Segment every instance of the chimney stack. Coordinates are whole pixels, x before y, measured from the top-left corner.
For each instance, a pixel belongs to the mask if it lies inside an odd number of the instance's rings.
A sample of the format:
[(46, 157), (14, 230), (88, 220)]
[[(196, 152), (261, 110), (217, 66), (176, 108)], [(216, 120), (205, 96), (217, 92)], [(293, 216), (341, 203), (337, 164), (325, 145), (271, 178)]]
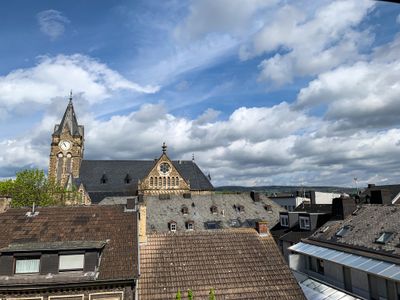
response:
[(257, 222), (256, 223), (256, 229), (260, 236), (265, 236), (269, 235), (268, 224), (268, 222), (266, 221), (259, 221)]

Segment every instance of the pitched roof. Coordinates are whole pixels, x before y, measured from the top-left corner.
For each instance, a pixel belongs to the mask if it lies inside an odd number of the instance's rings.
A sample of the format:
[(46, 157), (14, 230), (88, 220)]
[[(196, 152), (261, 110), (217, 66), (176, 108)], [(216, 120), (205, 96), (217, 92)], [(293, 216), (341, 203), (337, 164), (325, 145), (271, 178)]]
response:
[[(26, 216), (28, 209), (11, 209), (0, 215), (0, 248), (13, 248), (18, 249), (22, 246), (30, 250), (34, 246), (38, 249), (53, 248), (58, 244), (60, 249), (75, 247), (88, 247), (89, 240), (90, 248), (97, 247), (104, 243), (98, 276), (98, 280), (112, 280), (133, 279), (138, 277), (137, 228), (136, 212), (124, 212), (124, 206), (120, 205), (114, 206), (97, 206), (41, 207), (37, 208), (38, 215), (31, 217)], [(75, 275), (63, 279), (64, 274), (55, 275), (50, 279), (45, 276), (29, 276), (30, 283), (47, 283), (65, 280), (69, 282), (78, 281), (89, 281), (97, 278)], [(9, 278), (5, 283), (0, 276), (0, 286), (4, 284), (19, 283), (17, 278)]]
[(67, 127), (69, 131), (72, 136), (83, 136), (84, 132), (84, 127), (80, 125), (78, 125), (77, 119), (74, 110), (72, 101), (72, 97), (70, 100), (62, 119), (61, 123), (55, 126), (54, 132), (53, 135), (60, 135), (65, 127)]
[(305, 299), (301, 290), (294, 277), (285, 263), (274, 241), (271, 236), (260, 237), (254, 229), (231, 229), (225, 230), (149, 235), (147, 244), (141, 246), (141, 275), (139, 289), (139, 295), (141, 299), (174, 299), (179, 288), (184, 294), (189, 289), (193, 290), (194, 298), (204, 299), (208, 297), (210, 289), (214, 288), (217, 299)]
[[(108, 192), (108, 196), (118, 196), (135, 195), (138, 187), (138, 181), (146, 177), (155, 164), (155, 160), (83, 160), (80, 169), (80, 177), (75, 181), (78, 185), (82, 182), (91, 197), (94, 196), (93, 203), (97, 203), (102, 200), (102, 193)], [(194, 161), (173, 161), (174, 166), (186, 181), (190, 182), (191, 190), (214, 190), (213, 186)], [(106, 183), (101, 183), (101, 179), (104, 174), (107, 178)], [(131, 179), (130, 183), (126, 184), (125, 179), (128, 174)]]
[[(284, 210), (282, 207), (275, 203), (264, 195), (260, 195), (260, 202), (253, 201), (249, 193), (235, 193), (227, 194), (223, 194), (197, 195), (193, 194), (190, 198), (185, 198), (181, 195), (171, 195), (169, 200), (161, 200), (156, 196), (145, 196), (147, 211), (147, 231), (155, 233), (165, 232), (169, 230), (167, 224), (172, 219), (177, 222), (177, 230), (185, 230), (185, 223), (189, 220), (194, 221), (195, 230), (206, 230), (208, 221), (214, 223), (216, 228), (247, 227), (255, 228), (255, 221), (263, 220), (267, 221), (270, 227), (274, 226), (279, 220), (279, 212)], [(183, 214), (181, 208), (184, 204), (188, 209), (188, 214)], [(212, 205), (217, 207), (217, 212), (213, 213), (211, 210)], [(241, 211), (236, 207), (242, 205), (244, 209)], [(268, 210), (264, 207), (268, 205)]]
[[(394, 205), (365, 204), (359, 207), (354, 213), (343, 220), (333, 221), (327, 222), (322, 229), (317, 231), (309, 238), (316, 241), (325, 242), (334, 245), (361, 250), (370, 251), (382, 254), (388, 254), (400, 257), (400, 248), (398, 247), (400, 243), (400, 206)], [(376, 243), (376, 240), (385, 232), (391, 232), (394, 234), (386, 244)], [(348, 226), (349, 230), (341, 237), (335, 234), (344, 226)]]

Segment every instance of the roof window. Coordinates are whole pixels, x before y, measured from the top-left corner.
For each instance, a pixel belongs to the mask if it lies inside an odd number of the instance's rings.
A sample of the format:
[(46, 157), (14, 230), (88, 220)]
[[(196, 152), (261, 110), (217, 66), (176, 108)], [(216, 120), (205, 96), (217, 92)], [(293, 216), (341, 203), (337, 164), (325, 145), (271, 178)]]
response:
[(183, 215), (187, 215), (188, 213), (188, 207), (185, 205), (184, 204), (181, 208), (181, 212)]
[(70, 254), (66, 255), (60, 255), (59, 258), (59, 271), (76, 271), (83, 270), (84, 264), (84, 254)]
[(217, 214), (218, 212), (217, 206), (216, 205), (212, 205), (210, 208), (211, 213), (213, 214)]
[(310, 228), (310, 219), (309, 217), (301, 216), (299, 217), (300, 229), (302, 229), (309, 230)]
[(283, 227), (288, 227), (289, 225), (289, 218), (287, 214), (281, 214), (280, 217), (280, 225)]
[(185, 224), (186, 229), (189, 230), (194, 230), (194, 221), (187, 221)]
[[(124, 179), (125, 184), (130, 184), (132, 180), (131, 176), (128, 174), (127, 173)], [(153, 181), (151, 177), (151, 184), (152, 186), (152, 181)]]
[(234, 205), (233, 207), (236, 211), (237, 212), (244, 212), (245, 209), (243, 205)]
[(264, 209), (267, 211), (272, 212), (272, 206), (270, 205), (266, 205), (268, 204), (264, 205)]
[(207, 229), (217, 229), (218, 227), (216, 222), (212, 222), (212, 221), (210, 222), (206, 222), (205, 224)]
[(171, 232), (175, 232), (176, 230), (176, 222), (174, 221), (170, 221), (168, 224), (169, 229)]
[(391, 238), (393, 236), (393, 232), (383, 232), (375, 242), (378, 243), (382, 244), (386, 244)]
[(350, 232), (351, 227), (348, 225), (344, 225), (346, 226), (341, 227), (337, 233), (335, 235), (338, 237), (342, 237), (346, 235), (349, 230)]
[(107, 176), (105, 175), (107, 174), (103, 174), (100, 180), (101, 185), (102, 184), (106, 184), (108, 180)]

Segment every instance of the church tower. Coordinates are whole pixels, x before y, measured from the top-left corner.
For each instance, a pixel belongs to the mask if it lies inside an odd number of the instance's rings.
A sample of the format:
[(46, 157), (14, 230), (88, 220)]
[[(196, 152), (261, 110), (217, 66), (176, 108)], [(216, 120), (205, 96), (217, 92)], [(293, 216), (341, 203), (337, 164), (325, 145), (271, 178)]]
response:
[(61, 121), (61, 123), (55, 126), (52, 136), (50, 155), (50, 161), (48, 174), (50, 179), (52, 179), (65, 186), (70, 177), (75, 178), (79, 177), (79, 172), (84, 150), (84, 127), (78, 124), (74, 110), (72, 99), (72, 91), (71, 93), (68, 105)]

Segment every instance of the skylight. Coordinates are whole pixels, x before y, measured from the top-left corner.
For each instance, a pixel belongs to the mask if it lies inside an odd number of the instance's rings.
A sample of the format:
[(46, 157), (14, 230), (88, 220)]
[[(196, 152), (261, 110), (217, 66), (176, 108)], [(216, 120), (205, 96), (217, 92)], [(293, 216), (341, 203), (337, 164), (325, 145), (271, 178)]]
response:
[(337, 237), (342, 237), (346, 235), (347, 233), (351, 228), (350, 226), (346, 225), (341, 228), (339, 230), (336, 234)]
[(386, 244), (390, 239), (393, 235), (393, 233), (391, 232), (385, 232), (380, 235), (380, 236), (376, 241), (376, 243)]

